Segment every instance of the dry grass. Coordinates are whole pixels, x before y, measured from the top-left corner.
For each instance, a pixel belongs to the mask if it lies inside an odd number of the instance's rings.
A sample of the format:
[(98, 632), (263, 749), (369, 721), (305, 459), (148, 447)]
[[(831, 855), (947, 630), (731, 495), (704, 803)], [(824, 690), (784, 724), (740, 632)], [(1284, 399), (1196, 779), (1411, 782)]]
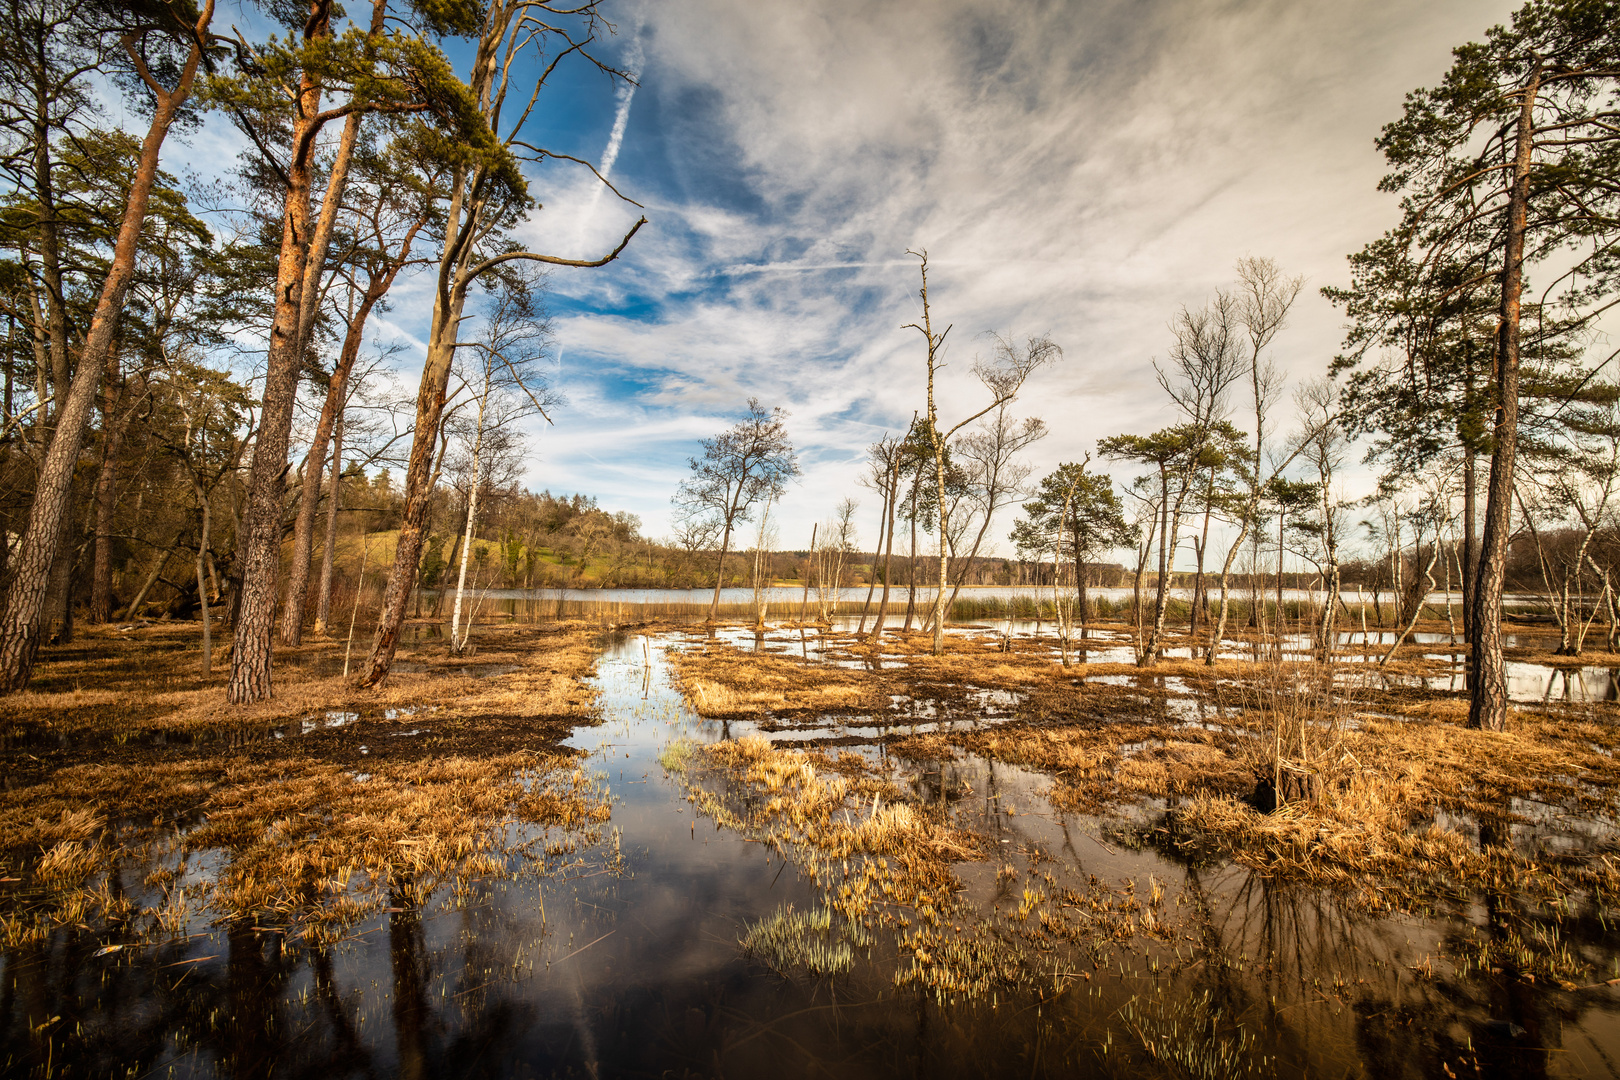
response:
[(331, 939), (396, 896), (418, 902), (446, 887), (453, 897), (472, 879), (541, 871), (608, 819), (606, 796), (555, 743), (595, 713), (593, 690), (584, 682), (597, 656), (594, 628), (578, 625), (521, 633), (491, 632), (479, 665), (499, 665), (492, 677), (476, 678), (439, 646), (417, 646), (402, 658), (412, 668), (373, 692), (316, 672), (331, 643), (314, 642), (278, 670), (278, 696), (256, 707), (232, 708), (215, 686), (171, 689), (175, 669), (191, 659), (174, 647), (183, 630), (161, 626), (132, 644), (98, 631), (68, 654), (46, 655), (45, 682), (65, 678), (56, 665), (101, 671), (107, 690), (42, 690), (5, 699), (8, 747), (1, 752), (11, 782), (0, 794), (0, 891), (0, 944), (40, 939), (62, 924), (95, 924), (134, 938), (175, 933), (195, 918), (246, 918), (283, 925), (292, 934)]
[(745, 652), (725, 643), (710, 643), (701, 648), (671, 654), (684, 693), (697, 711), (704, 716), (737, 716), (872, 709), (888, 702), (875, 693), (871, 680), (857, 674), (819, 666), (813, 668), (781, 657)]
[[(957, 706), (959, 716), (976, 712), (970, 695), (979, 690), (1007, 690), (1023, 696), (1013, 722), (884, 740), (894, 755), (926, 762), (963, 752), (1052, 773), (1051, 801), (1058, 809), (1100, 814), (1147, 797), (1167, 802), (1169, 822), (1152, 841), (1203, 847), (1262, 871), (1349, 890), (1367, 907), (1420, 906), (1437, 897), (1508, 883), (1559, 904), (1579, 895), (1620, 898), (1620, 845), (1605, 841), (1568, 851), (1548, 847), (1522, 828), (1517, 846), (1505, 841), (1514, 826), (1534, 825), (1536, 816), (1606, 822), (1620, 817), (1620, 706), (1610, 703), (1519, 708), (1504, 735), (1465, 729), (1466, 703), (1455, 694), (1423, 688), (1418, 677), (1449, 673), (1448, 644), (1407, 644), (1386, 666), (1243, 659), (1227, 654), (1216, 664), (1172, 658), (1145, 670), (1128, 663), (1093, 663), (1064, 669), (1044, 642), (1016, 638), (1005, 652), (995, 639), (951, 639), (945, 657), (934, 657), (923, 635), (890, 634), (884, 640), (882, 670), (854, 672), (712, 645), (682, 661), (687, 693), (700, 711), (729, 712), (737, 696), (757, 692), (746, 711), (777, 724), (841, 713), (881, 712), (891, 695)], [(816, 701), (817, 686), (845, 687), (852, 681), (867, 688), (867, 701), (845, 708)], [(1189, 723), (1164, 708), (1164, 695), (1188, 694), (1214, 705)], [(860, 656), (868, 647), (851, 636), (833, 636), (829, 648)], [(1342, 646), (1339, 653), (1381, 656), (1388, 645)], [(1521, 632), (1519, 651), (1543, 659), (1546, 648)], [(1429, 621), (1419, 631), (1445, 634), (1446, 624)], [(1351, 679), (1336, 689), (1327, 681), (1335, 671)], [(1126, 685), (1098, 685), (1101, 676)]]
[[(1013, 988), (1045, 994), (1080, 976), (1072, 969), (1088, 954), (1094, 967), (1133, 938), (1172, 940), (1163, 909), (1165, 894), (1156, 886), (1144, 897), (1093, 878), (1077, 887), (1063, 887), (1033, 864), (1020, 894), (1008, 884), (1005, 899), (985, 909), (964, 898), (961, 867), (1010, 850), (966, 828), (945, 802), (922, 802), (892, 781), (890, 772), (858, 755), (776, 747), (757, 735), (707, 746), (678, 742), (666, 748), (659, 760), (681, 780), (697, 812), (794, 862), (822, 893), (819, 906), (804, 914), (783, 910), (748, 928), (744, 948), (785, 974), (845, 973), (869, 958), (873, 942), (891, 938), (898, 949), (897, 964), (872, 965), (891, 986), (915, 987), (940, 999), (987, 998)], [(998, 883), (1020, 878), (1009, 863), (995, 876)], [(1053, 957), (1060, 947), (1064, 955), (1054, 978)]]

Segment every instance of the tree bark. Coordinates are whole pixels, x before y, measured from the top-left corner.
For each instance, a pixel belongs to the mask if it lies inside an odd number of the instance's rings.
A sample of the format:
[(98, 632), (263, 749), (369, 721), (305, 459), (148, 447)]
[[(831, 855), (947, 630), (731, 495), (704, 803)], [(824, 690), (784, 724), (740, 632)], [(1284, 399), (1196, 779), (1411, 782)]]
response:
[[(375, 686), (386, 677), (396, 651), (405, 609), (418, 570), (433, 491), (431, 480), (448, 385), (466, 291), (453, 283), (458, 263), (470, 257), (470, 243), (464, 255), (448, 245), (441, 261), (440, 282), (429, 338), (429, 349), (418, 394), (414, 432), (406, 474), (406, 500), (394, 561), (387, 578), (380, 621), (361, 680), (362, 685)], [(452, 199), (450, 221), (460, 219), (464, 182), (458, 178)]]
[[(307, 596), (314, 521), (327, 444), (334, 421), (334, 401), (339, 412), (346, 398), (348, 378), (363, 340), (363, 330), (372, 307), (387, 292), (408, 253), (417, 228), (409, 230), (398, 257), (379, 274), (372, 274), (360, 307), (349, 320), (339, 360), (329, 381), (328, 393), (304, 467), (301, 496), (295, 524), (293, 554), (282, 615), (281, 636), (283, 645), (300, 645)], [(320, 310), (321, 286), (337, 218), (344, 194), (363, 115), (359, 109), (347, 115), (305, 262), (299, 305), (296, 355), (304, 357)], [(374, 0), (370, 33), (374, 38), (383, 29), (387, 6), (384, 0)]]
[(1518, 419), (1520, 316), (1534, 107), (1539, 91), (1541, 67), (1538, 61), (1523, 92), (1516, 136), (1513, 179), (1510, 193), (1494, 377), (1497, 405), (1480, 561), (1471, 608), (1469, 671), (1469, 727), (1500, 732), (1505, 727), (1508, 705), (1505, 665), (1502, 653), (1501, 615), (1507, 553), (1511, 534), (1512, 493)]
[[(156, 177), (161, 147), (171, 125), (192, 89), (201, 55), (201, 45), (192, 46), (175, 89), (167, 93), (151, 82), (158, 105), (142, 145), (111, 261), (69, 390), (58, 412), (57, 423), (41, 467), (25, 531), (9, 567), (13, 574), (0, 624), (0, 693), (18, 690), (27, 685), (37, 654), (42, 606), (70, 494), (72, 477), (118, 320), (133, 275), (136, 251)], [(208, 0), (194, 29), (200, 42), (213, 15), (213, 0)]]
[[(281, 545), (284, 484), (301, 357), (302, 302), (310, 252), (312, 176), (321, 87), (307, 70), (301, 75), (292, 130), (275, 292), (275, 308), (268, 347), (266, 377), (239, 547), (242, 557), (241, 586), (227, 699), (234, 704), (251, 704), (271, 697), (272, 643)], [(313, 0), (304, 38), (314, 40), (330, 36), (331, 0)]]
[(349, 323), (338, 361), (329, 380), (326, 396), (303, 470), (302, 489), (294, 526), (293, 545), (286, 598), (283, 605), (280, 636), (284, 646), (300, 645), (308, 589), (315, 520), (318, 509), (320, 485), (324, 477), (327, 447), (334, 426), (345, 407), (349, 378), (363, 342), (364, 328), (372, 308), (387, 290), (375, 279)]

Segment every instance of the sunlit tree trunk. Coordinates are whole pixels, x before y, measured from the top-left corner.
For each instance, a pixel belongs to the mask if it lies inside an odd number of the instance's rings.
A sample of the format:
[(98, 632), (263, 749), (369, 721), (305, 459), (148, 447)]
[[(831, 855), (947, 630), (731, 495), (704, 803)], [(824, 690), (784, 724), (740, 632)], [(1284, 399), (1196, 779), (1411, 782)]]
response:
[[(307, 69), (300, 77), (291, 134), (275, 292), (275, 305), (267, 352), (265, 382), (239, 543), (242, 569), (227, 697), (234, 704), (254, 703), (271, 697), (272, 641), (282, 534), (283, 494), (300, 363), (302, 301), (310, 253), (312, 181), (321, 87)], [(314, 0), (304, 36), (310, 41), (330, 37), (331, 0)]]

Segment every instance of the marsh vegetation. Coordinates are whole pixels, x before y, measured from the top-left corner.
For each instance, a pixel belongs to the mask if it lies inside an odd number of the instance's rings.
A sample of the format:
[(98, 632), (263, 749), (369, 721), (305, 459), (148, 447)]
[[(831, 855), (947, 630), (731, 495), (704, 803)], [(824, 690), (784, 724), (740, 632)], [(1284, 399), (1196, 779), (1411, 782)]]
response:
[[(1620, 271), (1620, 0), (1534, 0), (1472, 44), (1378, 138), (1397, 224), (1350, 257), (1346, 280), (1317, 289), (1272, 258), (1247, 254), (1165, 301), (1166, 333), (1128, 358), (989, 320), (1044, 318), (1011, 271), (1034, 252), (983, 260), (906, 239), (904, 264), (856, 255), (852, 232), (889, 236), (876, 214), (836, 197), (849, 228), (724, 249), (731, 264), (672, 272), (671, 252), (761, 215), (642, 195), (614, 172), (649, 49), (680, 40), (656, 4), (616, 46), (613, 0), (303, 0), (217, 8), (213, 0), (12, 0), (0, 10), (0, 1073), (6, 1076), (734, 1076), (1503, 1077), (1620, 1073), (1620, 382), (1609, 368)], [(580, 335), (593, 409), (692, 449), (683, 469), (645, 456), (601, 484), (645, 511), (672, 493), (666, 538), (590, 497), (530, 490), (533, 434), (565, 405), (559, 334), (616, 318), (637, 331)], [(825, 358), (758, 292), (745, 345), (663, 323), (658, 293), (849, 272), (859, 313), (818, 301), (817, 322), (891, 315), (903, 264), (909, 355), (874, 337)], [(718, 382), (608, 354), (652, 342), (700, 353)], [(1310, 298), (1343, 317), (1338, 355), (1288, 336)], [(683, 86), (669, 153), (724, 110)], [(599, 168), (575, 144), (608, 90), (614, 119)], [(1082, 396), (1134, 363), (1130, 416)], [(174, 145), (201, 132), (236, 156), (179, 170)], [(804, 407), (826, 373), (861, 381), (837, 408)], [(975, 261), (1002, 267), (991, 307), (959, 277)], [(1052, 126), (1013, 157), (1028, 170), (1072, 134)], [(974, 172), (996, 203), (1023, 198), (1017, 177)], [(752, 160), (725, 184), (680, 183), (759, 195)], [(761, 357), (780, 347), (803, 366), (788, 379)], [(646, 153), (639, 180), (679, 161)]]
[[(1257, 634), (1232, 637), (1213, 666), (1173, 635), (1159, 665), (1137, 665), (1130, 624), (1099, 619), (1069, 651), (1047, 623), (951, 624), (943, 657), (928, 634), (890, 631), (874, 643), (848, 621), (749, 626), (486, 622), (475, 657), (454, 656), (442, 635), (416, 632), (383, 699), (333, 675), (335, 643), (301, 645), (289, 691), (249, 719), (220, 707), (185, 661), (186, 631), (155, 624), (45, 652), (42, 689), (16, 698), (5, 731), (3, 971), (8, 1071), (90, 1076), (127, 1065), (207, 1074), (340, 1068), (459, 1073), (456, 1057), (476, 1046), (481, 1071), (754, 1071), (790, 1052), (806, 1074), (834, 1066), (874, 1075), (915, 1066), (950, 1075), (1091, 1071), (1120, 1076), (1308, 1075), (1332, 1067), (1381, 1077), (1478, 1067), (1484, 1075), (1566, 1074), (1599, 1064), (1620, 976), (1620, 946), (1605, 915), (1617, 893), (1615, 685), (1607, 654), (1565, 659), (1547, 632), (1512, 639), (1514, 718), (1505, 734), (1470, 730), (1445, 623), (1428, 622), (1384, 665), (1390, 634), (1343, 634), (1326, 663), (1301, 636), (1279, 655)], [(140, 689), (168, 669), (168, 687)]]

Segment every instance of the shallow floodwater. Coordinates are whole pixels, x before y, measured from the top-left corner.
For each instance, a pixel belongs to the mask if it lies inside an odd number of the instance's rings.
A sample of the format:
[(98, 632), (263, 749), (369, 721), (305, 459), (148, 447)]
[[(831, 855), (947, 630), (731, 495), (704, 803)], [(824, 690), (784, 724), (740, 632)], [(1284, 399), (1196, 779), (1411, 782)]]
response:
[[(837, 718), (770, 738), (840, 737), (924, 801), (939, 803), (1003, 855), (956, 866), (965, 899), (986, 915), (1018, 906), (1020, 888), (1054, 892), (1062, 884), (1146, 898), (1175, 933), (1122, 939), (1117, 949), (1086, 957), (1053, 950), (1046, 987), (966, 1001), (894, 986), (895, 944), (878, 936), (845, 975), (778, 974), (739, 946), (748, 926), (788, 906), (807, 911), (821, 899), (809, 881), (765, 849), (697, 815), (656, 755), (678, 737), (705, 742), (757, 732), (757, 726), (704, 720), (688, 710), (671, 683), (667, 653), (687, 640), (675, 635), (612, 641), (597, 667), (605, 722), (574, 733), (615, 800), (608, 837), (548, 878), (482, 886), (458, 904), (439, 894), (422, 908), (394, 907), (330, 949), (285, 942), (274, 925), (191, 926), (172, 944), (106, 953), (92, 930), (62, 932), (43, 947), (0, 955), (0, 1067), (5, 1075), (238, 1077), (823, 1076), (1571, 1076), (1614, 1075), (1620, 1056), (1620, 992), (1606, 986), (1570, 991), (1448, 963), (1473, 941), (1527, 934), (1531, 920), (1512, 895), (1480, 896), (1424, 918), (1363, 915), (1330, 892), (1289, 887), (1240, 867), (1190, 856), (1169, 844), (1155, 803), (1108, 821), (1056, 811), (1047, 800), (1048, 777), (968, 755), (949, 763), (895, 761), (882, 737), (964, 717)], [(1594, 981), (1620, 975), (1620, 942), (1601, 911), (1574, 911), (1561, 927), (1562, 942), (1599, 970)], [(1609, 826), (1553, 817), (1513, 831), (1516, 844), (1588, 847), (1614, 840)], [(985, 698), (980, 723), (1017, 713), (1017, 699)], [(762, 635), (760, 647), (800, 645), (806, 663), (811, 639)]]

